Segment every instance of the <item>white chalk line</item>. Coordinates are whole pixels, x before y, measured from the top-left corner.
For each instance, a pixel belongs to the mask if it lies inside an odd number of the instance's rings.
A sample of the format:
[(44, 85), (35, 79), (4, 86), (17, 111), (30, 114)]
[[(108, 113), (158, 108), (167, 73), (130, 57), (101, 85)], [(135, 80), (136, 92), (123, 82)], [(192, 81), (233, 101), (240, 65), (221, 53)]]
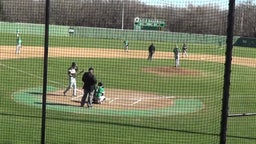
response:
[[(35, 78), (43, 80), (43, 77), (40, 77), (34, 74), (30, 73), (27, 72), (17, 68), (5, 65), (5, 64), (0, 63), (0, 65), (9, 69), (14, 70), (23, 74), (34, 77)], [(55, 81), (49, 80), (48, 81), (48, 82), (60, 85), (64, 85), (60, 83)]]
[(113, 99), (108, 102), (109, 104), (117, 100), (118, 99), (120, 98), (115, 98)]
[(142, 99), (138, 99), (138, 100), (131, 104), (132, 105), (134, 105), (140, 102), (141, 100), (142, 102)]
[[(117, 98), (107, 99), (108, 101), (109, 99), (111, 100), (107, 103), (111, 104), (112, 103), (113, 105), (113, 102), (116, 102), (115, 104), (116, 105), (128, 106), (132, 106), (141, 102), (144, 100), (154, 100), (169, 99), (175, 99), (175, 96), (169, 96), (167, 97), (153, 97), (155, 98), (151, 97), (153, 98), (148, 97), (144, 97), (136, 98), (132, 97), (124, 98)], [(129, 104), (122, 103), (122, 101), (123, 101), (135, 101)], [(117, 102), (115, 101), (120, 100), (121, 100), (121, 102), (119, 103)]]
[[(0, 66), (2, 66), (12, 70), (14, 70), (23, 74), (34, 77), (35, 78), (43, 80), (43, 77), (40, 77), (35, 74), (29, 73), (27, 73), (27, 72), (17, 68), (5, 65), (5, 64), (0, 63)], [(51, 80), (48, 80), (49, 84), (50, 83), (56, 84), (60, 86), (67, 87), (65, 85), (59, 82)], [(76, 91), (81, 93), (81, 98), (83, 95), (83, 90), (77, 89), (78, 90)]]
[[(174, 99), (177, 97), (173, 96), (160, 96), (162, 97), (158, 96), (160, 97), (142, 97), (136, 98), (132, 97), (128, 97), (124, 98), (126, 97), (120, 98), (112, 98), (114, 99), (125, 100), (136, 101), (142, 99), (143, 100), (147, 100), (162, 99)], [(110, 97), (109, 99), (111, 99)]]
[[(130, 97), (126, 98), (115, 98), (111, 100), (108, 102), (109, 104), (114, 102), (118, 100), (123, 100), (136, 101), (130, 104), (120, 104), (123, 105), (134, 105), (142, 101), (143, 100), (147, 100), (162, 99), (162, 98), (166, 99), (175, 98), (174, 96), (169, 96), (171, 97), (164, 97), (146, 98), (145, 97), (139, 98)], [(27, 73), (27, 72), (17, 68), (5, 65), (5, 64), (0, 63), (0, 65), (9, 69), (14, 70), (16, 71), (24, 74), (30, 76), (43, 80), (43, 77), (40, 77), (36, 75), (31, 73)], [(72, 101), (80, 101), (83, 95), (83, 90), (81, 90), (77, 89), (77, 91), (82, 93), (81, 95), (74, 97), (71, 98)], [(64, 85), (56, 81), (48, 80), (48, 82), (64, 86)]]

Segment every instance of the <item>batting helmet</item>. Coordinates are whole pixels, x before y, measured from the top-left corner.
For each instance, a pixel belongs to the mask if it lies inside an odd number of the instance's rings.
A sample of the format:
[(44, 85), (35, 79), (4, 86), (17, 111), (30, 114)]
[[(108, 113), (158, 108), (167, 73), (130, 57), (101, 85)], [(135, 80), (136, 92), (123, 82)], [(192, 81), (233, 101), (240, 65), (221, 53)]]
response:
[(87, 70), (89, 71), (94, 70), (94, 69), (95, 68), (91, 67)]

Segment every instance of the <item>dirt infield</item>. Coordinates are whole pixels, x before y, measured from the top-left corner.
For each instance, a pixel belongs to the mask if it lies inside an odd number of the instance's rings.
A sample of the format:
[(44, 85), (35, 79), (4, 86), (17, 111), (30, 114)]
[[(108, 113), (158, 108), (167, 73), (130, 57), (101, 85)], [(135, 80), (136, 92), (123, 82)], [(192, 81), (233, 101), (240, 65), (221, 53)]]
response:
[[(73, 48), (71, 47), (69, 48), (49, 47), (49, 57), (74, 57), (95, 58), (147, 58), (148, 54), (147, 50), (144, 51), (140, 50), (129, 50), (129, 52), (124, 52), (123, 50), (119, 49), (115, 49), (93, 48)], [(44, 55), (44, 48), (42, 47), (37, 47), (23, 46), (22, 51), (21, 49), (21, 54), (17, 55), (15, 53), (15, 46), (0, 46), (0, 59), (24, 58), (33, 57), (43, 57)], [(185, 59), (201, 61), (205, 61), (214, 62), (224, 63), (225, 61), (225, 56), (208, 55), (190, 54), (188, 58), (183, 58)], [(232, 57), (232, 64), (251, 67), (256, 67), (256, 59), (252, 58)], [(173, 59), (173, 53), (171, 52), (156, 52), (154, 56), (154, 59)]]
[[(150, 93), (139, 92), (128, 90), (106, 89), (106, 93), (107, 101), (101, 105), (95, 105), (95, 106), (104, 108), (109, 109), (154, 109), (171, 106), (173, 103), (173, 97), (168, 98), (164, 98), (154, 94)], [(83, 48), (67, 48), (49, 47), (49, 57), (73, 57), (96, 58), (141, 58), (146, 59), (148, 55), (147, 51), (137, 50), (130, 50), (129, 52), (125, 52), (122, 50), (115, 49)], [(0, 59), (26, 58), (33, 57), (44, 57), (44, 47), (33, 47), (23, 46), (20, 54), (15, 54), (15, 47), (5, 46), (0, 46)], [(178, 69), (174, 67), (158, 67), (156, 68), (145, 68), (141, 70), (143, 71), (160, 75), (175, 75), (180, 74), (190, 76), (197, 76), (203, 74), (199, 71), (191, 70), (183, 68)], [(79, 105), (79, 103), (71, 100), (72, 99), (71, 95), (65, 96), (63, 94), (63, 90), (60, 90), (53, 93), (49, 93), (47, 96), (47, 101), (63, 104), (74, 105)], [(188, 58), (183, 59), (202, 61), (206, 61), (224, 63), (224, 56), (204, 55), (190, 54)], [(251, 67), (256, 67), (256, 59), (248, 58), (233, 57), (232, 62), (233, 64)], [(173, 59), (173, 52), (156, 52), (153, 59)]]
[[(111, 89), (106, 89), (106, 95), (107, 99), (101, 104), (95, 104), (94, 107), (99, 107), (107, 109), (116, 109), (137, 110), (147, 110), (161, 108), (170, 106), (174, 103), (173, 102), (174, 97), (161, 97), (157, 95), (150, 93), (134, 91), (129, 90)], [(48, 93), (47, 97), (47, 101), (52, 102), (59, 104), (63, 104), (75, 106), (79, 106), (82, 95), (78, 95), (77, 97), (73, 97), (70, 90), (65, 97), (63, 94), (63, 90), (58, 91), (52, 93)]]

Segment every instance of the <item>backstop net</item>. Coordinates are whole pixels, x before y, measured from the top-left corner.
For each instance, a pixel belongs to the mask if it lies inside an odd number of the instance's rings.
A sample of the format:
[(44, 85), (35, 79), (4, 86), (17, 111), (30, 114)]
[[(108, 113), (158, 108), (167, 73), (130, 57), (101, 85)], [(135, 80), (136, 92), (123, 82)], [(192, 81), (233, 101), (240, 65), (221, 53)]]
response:
[[(253, 45), (240, 47), (244, 40), (254, 41), (255, 31), (254, 25), (256, 8), (254, 1), (186, 0), (175, 1), (167, 0), (37, 0), (0, 0), (0, 65), (1, 69), (0, 100), (0, 143), (10, 144), (15, 143), (58, 143), (69, 144), (92, 143), (105, 143), (120, 144), (124, 143), (191, 144), (205, 143), (212, 144), (225, 142), (231, 144), (256, 143), (255, 124), (255, 76), (256, 50)], [(227, 63), (231, 62), (227, 54), (232, 54), (232, 69), (227, 69)], [(230, 23), (233, 15), (235, 19), (234, 23)], [(231, 42), (240, 44), (233, 47)], [(229, 108), (226, 114), (225, 106)]]

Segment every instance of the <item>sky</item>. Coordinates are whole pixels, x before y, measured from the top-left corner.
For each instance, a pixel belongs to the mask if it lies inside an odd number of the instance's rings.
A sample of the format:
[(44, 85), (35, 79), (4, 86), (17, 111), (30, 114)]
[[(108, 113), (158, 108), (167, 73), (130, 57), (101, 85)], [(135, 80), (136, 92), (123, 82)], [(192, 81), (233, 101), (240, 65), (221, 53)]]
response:
[[(157, 5), (162, 6), (166, 5), (181, 7), (186, 7), (189, 5), (187, 4), (192, 4), (196, 6), (201, 5), (207, 5), (209, 4), (213, 6), (219, 6), (221, 8), (228, 8), (228, 6), (229, 0), (141, 0), (139, 1), (146, 3), (144, 4), (153, 5)], [(236, 5), (242, 2), (244, 2), (248, 0), (236, 0)], [(256, 1), (256, 0), (251, 0), (255, 3)]]

